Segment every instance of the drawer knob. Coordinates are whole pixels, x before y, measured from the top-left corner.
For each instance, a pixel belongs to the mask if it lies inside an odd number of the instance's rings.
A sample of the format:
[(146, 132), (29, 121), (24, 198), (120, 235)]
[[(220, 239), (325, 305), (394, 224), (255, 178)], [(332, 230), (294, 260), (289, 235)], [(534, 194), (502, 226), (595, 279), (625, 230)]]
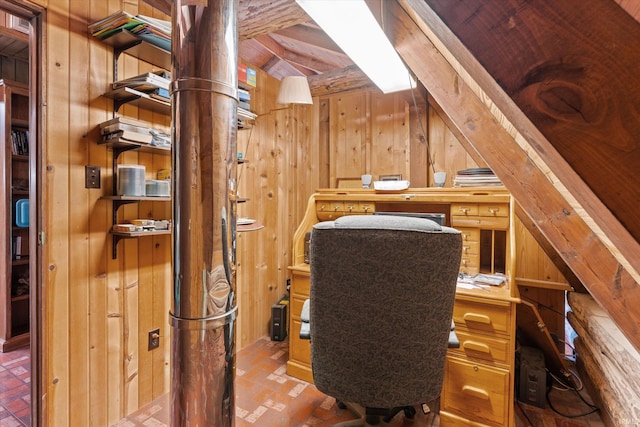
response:
[(491, 207), (489, 208), (488, 209), (489, 213), (494, 214), (498, 213), (500, 209), (497, 207)]
[(489, 347), (485, 344), (474, 341), (464, 341), (463, 345), (463, 349), (466, 351), (467, 350), (485, 353), (487, 354), (491, 354), (491, 351)]
[(487, 325), (491, 324), (491, 319), (486, 315), (474, 313), (465, 313), (463, 317), (466, 323), (467, 322), (474, 322), (478, 323), (487, 324)]
[(489, 400), (489, 395), (487, 391), (479, 388), (467, 385), (465, 385), (462, 389), (463, 394), (464, 394), (470, 397), (473, 397), (485, 400)]
[(460, 207), (459, 210), (461, 212), (464, 214), (468, 213), (470, 210), (470, 208), (468, 207)]

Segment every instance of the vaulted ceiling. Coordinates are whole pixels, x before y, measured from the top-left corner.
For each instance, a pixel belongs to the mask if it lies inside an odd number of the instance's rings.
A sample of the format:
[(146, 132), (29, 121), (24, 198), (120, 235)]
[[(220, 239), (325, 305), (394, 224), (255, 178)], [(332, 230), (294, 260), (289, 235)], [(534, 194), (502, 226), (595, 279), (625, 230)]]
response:
[[(371, 0), (369, 5), (376, 10), (385, 30), (408, 66), (428, 91), (431, 104), (436, 107), (471, 155), (490, 166), (505, 184), (517, 202), (521, 218), (551, 248), (556, 251), (595, 298), (606, 309), (636, 348), (640, 348), (640, 214), (640, 62), (637, 54), (640, 50), (640, 4), (633, 0), (499, 0), (488, 2), (481, 0)], [(294, 74), (307, 75), (314, 95), (370, 87), (370, 82), (320, 31), (293, 0), (239, 0), (240, 57), (277, 77)], [(172, 0), (144, 0), (169, 14)]]

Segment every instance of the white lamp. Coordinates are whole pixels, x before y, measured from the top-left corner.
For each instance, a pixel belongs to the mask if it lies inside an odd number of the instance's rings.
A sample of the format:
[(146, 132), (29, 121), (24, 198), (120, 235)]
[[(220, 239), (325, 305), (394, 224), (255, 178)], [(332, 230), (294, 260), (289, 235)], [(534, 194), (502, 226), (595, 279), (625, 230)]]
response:
[(282, 104), (312, 104), (313, 102), (308, 82), (306, 76), (286, 76), (281, 81), (279, 92), (277, 99), (277, 103)]

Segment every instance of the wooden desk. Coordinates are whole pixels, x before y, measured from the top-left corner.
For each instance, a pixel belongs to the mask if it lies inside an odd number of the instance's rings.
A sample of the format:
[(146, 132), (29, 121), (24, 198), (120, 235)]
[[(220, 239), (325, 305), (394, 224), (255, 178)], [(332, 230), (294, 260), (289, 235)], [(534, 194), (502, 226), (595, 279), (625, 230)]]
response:
[(463, 235), (463, 250), (460, 271), (471, 275), (479, 273), (505, 273), (509, 279), (505, 285), (489, 289), (457, 289), (453, 318), (461, 344), (459, 349), (450, 349), (447, 356), (440, 412), (441, 422), (450, 425), (480, 425), (497, 426), (514, 425), (514, 372), (516, 312), (515, 305), (519, 300), (517, 287), (514, 283), (515, 261), (513, 235), (513, 203), (508, 192), (500, 188), (426, 188), (412, 189), (397, 193), (384, 193), (360, 189), (336, 189), (320, 190), (310, 197), (305, 216), (293, 238), (293, 265), (289, 267), (291, 278), (289, 322), (290, 328), (288, 374), (313, 383), (310, 361), (310, 342), (299, 338), (301, 304), (309, 297), (309, 265), (304, 263), (304, 236), (317, 222), (335, 219), (344, 215), (359, 215), (377, 212), (413, 212), (444, 213), (446, 224), (460, 230)]

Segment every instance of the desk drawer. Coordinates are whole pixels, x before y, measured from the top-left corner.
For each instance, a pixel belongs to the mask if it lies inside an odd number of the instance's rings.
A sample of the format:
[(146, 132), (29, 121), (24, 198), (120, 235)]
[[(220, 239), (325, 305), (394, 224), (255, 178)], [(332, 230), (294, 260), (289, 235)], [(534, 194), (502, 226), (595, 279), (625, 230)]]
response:
[(479, 216), (478, 204), (471, 203), (469, 204), (452, 203), (450, 211), (452, 216)]
[(508, 400), (510, 375), (509, 371), (490, 367), (481, 364), (471, 363), (448, 355), (445, 366), (445, 379), (441, 401), (441, 409), (472, 421), (492, 426), (505, 426), (508, 419), (509, 404)]
[(477, 241), (468, 241), (464, 240), (462, 244), (462, 255), (463, 257), (469, 255), (478, 255), (479, 253), (479, 242)]
[(470, 276), (473, 276), (479, 273), (479, 255), (467, 255), (463, 254), (461, 258), (460, 268), (460, 272), (461, 272)]
[(294, 296), (304, 297), (308, 298), (310, 293), (310, 279), (309, 275), (297, 274), (294, 273), (292, 276), (291, 291), (291, 295)]
[(509, 204), (480, 204), (478, 210), (478, 214), (482, 217), (509, 217)]
[(505, 230), (509, 228), (509, 217), (493, 216), (489, 217), (477, 216), (452, 216), (451, 223), (454, 228), (463, 227), (475, 227), (485, 229), (494, 229)]
[(480, 239), (480, 230), (478, 229), (472, 229), (458, 228), (461, 233), (463, 244), (465, 244), (469, 242), (474, 242), (479, 243)]
[(309, 297), (299, 296), (291, 296), (290, 305), (289, 309), (291, 310), (290, 315), (291, 320), (300, 320), (303, 305), (305, 301)]
[[(337, 201), (334, 202), (330, 201), (324, 201), (320, 202), (316, 202), (316, 215), (319, 221), (325, 221), (334, 220), (338, 218), (345, 215), (345, 203)], [(351, 203), (350, 205), (352, 206), (355, 204)]]
[(462, 327), (456, 327), (455, 331), (460, 343), (460, 348), (449, 350), (453, 353), (463, 354), (470, 359), (476, 359), (507, 364), (509, 363), (510, 355), (510, 342), (508, 339), (491, 337), (471, 333)]
[(501, 306), (492, 304), (470, 301), (457, 298), (454, 305), (453, 316), (456, 325), (464, 325), (470, 332), (499, 333), (506, 334), (510, 332), (511, 316), (511, 312), (510, 305)]
[(289, 360), (293, 360), (302, 365), (311, 367), (310, 344), (310, 340), (306, 339), (301, 339), (299, 335), (300, 334), (301, 322), (300, 320), (292, 319), (290, 327), (289, 344)]

